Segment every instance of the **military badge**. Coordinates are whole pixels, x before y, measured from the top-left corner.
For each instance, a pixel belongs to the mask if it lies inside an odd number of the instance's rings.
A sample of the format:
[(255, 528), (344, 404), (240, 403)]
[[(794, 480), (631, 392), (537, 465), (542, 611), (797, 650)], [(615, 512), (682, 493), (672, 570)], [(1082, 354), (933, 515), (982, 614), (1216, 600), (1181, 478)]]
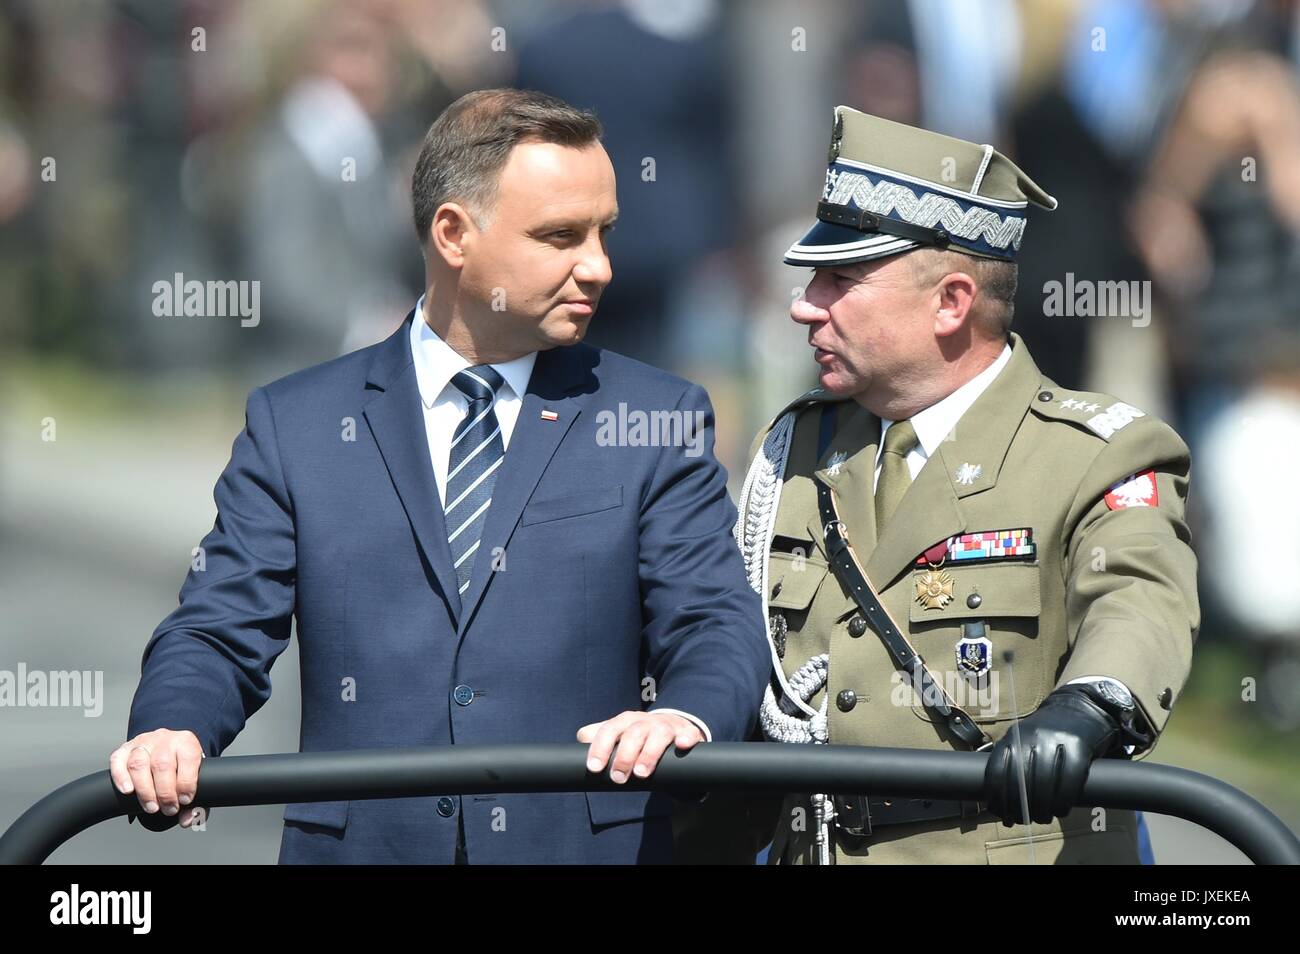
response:
[(847, 454), (842, 451), (836, 451), (830, 458), (828, 464), (827, 472), (829, 476), (834, 477), (838, 476), (843, 465), (847, 459)]
[(916, 580), (916, 600), (926, 609), (942, 609), (952, 600), (955, 580), (947, 571), (933, 566)]
[(784, 659), (788, 632), (788, 623), (783, 612), (773, 612), (769, 618), (769, 631), (772, 643), (779, 658)]
[(975, 483), (982, 475), (982, 469), (981, 465), (967, 462), (962, 464), (956, 471), (954, 475), (956, 482), (964, 486), (969, 486)]
[(957, 643), (955, 649), (957, 670), (965, 675), (978, 677), (987, 673), (990, 668), (992, 656), (992, 641), (986, 637), (963, 637)]
[(1037, 555), (1031, 528), (1012, 528), (963, 534), (940, 541), (920, 555), (915, 562), (918, 566), (939, 564), (945, 562), (965, 562), (1016, 559), (1032, 559)]
[(1107, 505), (1111, 510), (1124, 509), (1134, 507), (1158, 507), (1158, 493), (1155, 473), (1152, 469), (1134, 475), (1113, 485), (1104, 498)]
[(1118, 431), (1136, 419), (1146, 416), (1144, 412), (1133, 406), (1123, 402), (1116, 402), (1108, 407), (1105, 411), (1090, 418), (1086, 422), (1086, 426), (1105, 439), (1110, 440), (1114, 433)]

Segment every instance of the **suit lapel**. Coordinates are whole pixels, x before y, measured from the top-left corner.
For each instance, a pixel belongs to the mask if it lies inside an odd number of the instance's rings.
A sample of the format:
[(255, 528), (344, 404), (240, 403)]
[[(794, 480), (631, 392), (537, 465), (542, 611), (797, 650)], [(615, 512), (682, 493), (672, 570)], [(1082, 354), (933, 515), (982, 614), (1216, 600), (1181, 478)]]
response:
[(910, 566), (917, 556), (933, 544), (965, 529), (965, 521), (941, 458), (937, 456), (927, 461), (902, 498), (897, 509), (888, 520), (885, 529), (865, 565), (866, 575), (878, 592), (890, 586), (901, 571)]
[(1018, 335), (1012, 333), (1012, 355), (1006, 366), (957, 423), (947, 440), (941, 443), (939, 452), (959, 499), (996, 487), (1010, 445), (1043, 382), (1042, 375)]
[(431, 567), (453, 615), (459, 617), (461, 609), (456, 578), (441, 505), (431, 461), (422, 405), (410, 348), (411, 325), (415, 313), (413, 309), (398, 330), (380, 345), (371, 366), (367, 386), (383, 391), (365, 406), (364, 414), (423, 554)]
[[(588, 357), (593, 351), (573, 347), (553, 349), (539, 353), (493, 492), (480, 546), (475, 556), (470, 585), (464, 596), (459, 621), (459, 635), (463, 636), (480, 601), (495, 575), (493, 568), (494, 553), (503, 552), (518, 523), (523, 510), (562, 440), (579, 415), (588, 393), (578, 390), (591, 379)], [(542, 410), (556, 412), (557, 420), (543, 420)]]
[[(851, 544), (860, 555), (870, 553), (875, 546), (876, 534), (873, 494), (873, 478), (880, 433), (880, 420), (854, 401), (844, 401), (837, 404), (837, 419), (834, 437), (820, 458), (814, 475), (834, 491), (841, 520), (849, 530)], [(824, 554), (824, 530), (816, 504), (815, 487), (812, 491), (812, 515), (807, 528)]]

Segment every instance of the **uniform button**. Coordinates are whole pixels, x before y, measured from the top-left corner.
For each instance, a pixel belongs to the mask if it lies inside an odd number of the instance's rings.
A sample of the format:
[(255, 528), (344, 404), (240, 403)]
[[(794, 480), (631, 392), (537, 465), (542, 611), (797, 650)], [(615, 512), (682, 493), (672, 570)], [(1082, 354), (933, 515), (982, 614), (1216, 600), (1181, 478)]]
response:
[(864, 618), (859, 615), (855, 615), (849, 622), (848, 629), (850, 636), (857, 638), (863, 635), (866, 629), (866, 623)]
[(973, 593), (968, 596), (966, 603), (968, 607), (972, 609), (978, 608), (982, 602), (982, 597), (977, 593)]
[(455, 811), (455, 802), (449, 797), (443, 796), (438, 799), (436, 805), (436, 810), (439, 815), (444, 818), (451, 817)]
[(1167, 710), (1171, 710), (1172, 698), (1172, 692), (1171, 688), (1167, 687), (1163, 689), (1159, 695), (1158, 700), (1161, 707)]
[(1038, 394), (1038, 400), (1042, 402), (1049, 402), (1053, 400), (1053, 393), (1050, 391), (1043, 391)]
[(462, 706), (467, 706), (474, 700), (474, 690), (467, 685), (462, 684), (455, 687), (453, 691), (453, 698), (456, 703)]
[(857, 698), (853, 690), (846, 689), (839, 692), (836, 701), (837, 707), (843, 712), (849, 712), (856, 706)]

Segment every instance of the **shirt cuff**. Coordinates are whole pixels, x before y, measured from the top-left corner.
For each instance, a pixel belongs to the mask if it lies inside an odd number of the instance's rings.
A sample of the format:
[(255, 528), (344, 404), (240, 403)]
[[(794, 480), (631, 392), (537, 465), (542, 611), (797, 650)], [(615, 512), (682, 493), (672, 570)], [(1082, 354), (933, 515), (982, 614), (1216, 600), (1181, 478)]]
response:
[(706, 742), (712, 742), (711, 733), (707, 725), (699, 718), (687, 712), (681, 710), (669, 708), (658, 708), (649, 711), (657, 713), (664, 713), (675, 714), (687, 719), (697, 726), (704, 736)]

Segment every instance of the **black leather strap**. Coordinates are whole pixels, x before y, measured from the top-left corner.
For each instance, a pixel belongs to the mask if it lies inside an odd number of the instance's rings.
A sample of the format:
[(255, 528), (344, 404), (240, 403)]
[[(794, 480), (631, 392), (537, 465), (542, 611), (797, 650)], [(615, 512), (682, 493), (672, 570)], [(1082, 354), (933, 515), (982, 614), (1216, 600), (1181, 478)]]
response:
[(837, 828), (849, 835), (861, 838), (870, 836), (873, 829), (885, 826), (972, 817), (986, 810), (985, 803), (908, 797), (852, 796), (834, 796)]
[(881, 604), (878, 596), (862, 571), (848, 542), (844, 526), (838, 515), (832, 490), (820, 479), (814, 478), (817, 487), (819, 511), (828, 557), (836, 576), (849, 592), (868, 623), (884, 644), (896, 668), (910, 675), (913, 686), (920, 694), (923, 706), (962, 744), (974, 750), (990, 743), (990, 739), (964, 710), (955, 704)]
[(929, 245), (945, 247), (951, 242), (947, 230), (917, 225), (867, 211), (852, 208), (848, 206), (821, 201), (817, 208), (817, 218), (822, 221), (850, 227), (862, 232), (891, 234)]

